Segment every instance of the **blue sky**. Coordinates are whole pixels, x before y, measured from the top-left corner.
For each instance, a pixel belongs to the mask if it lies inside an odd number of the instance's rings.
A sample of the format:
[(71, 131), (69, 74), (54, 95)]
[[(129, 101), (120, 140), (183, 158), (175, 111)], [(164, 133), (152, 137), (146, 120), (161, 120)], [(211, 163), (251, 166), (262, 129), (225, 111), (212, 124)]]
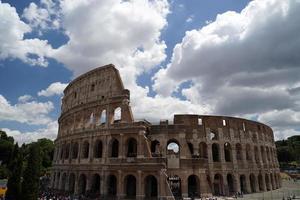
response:
[(299, 63), (300, 38), (297, 34), (300, 30), (299, 20), (300, 2), (296, 0), (267, 0), (241, 1), (231, 0), (222, 1), (214, 0), (150, 0), (131, 1), (111, 0), (95, 1), (73, 0), (39, 0), (33, 1), (1, 0), (0, 6), (0, 127), (21, 142), (29, 142), (42, 137), (55, 138), (57, 133), (57, 119), (60, 114), (60, 101), (64, 87), (75, 77), (93, 68), (110, 63), (115, 64), (120, 71), (125, 85), (131, 92), (131, 104), (136, 119), (145, 118), (155, 122), (161, 119), (171, 119), (174, 113), (187, 113), (228, 115), (258, 120), (271, 126), (278, 140), (299, 133), (300, 125), (300, 74)]

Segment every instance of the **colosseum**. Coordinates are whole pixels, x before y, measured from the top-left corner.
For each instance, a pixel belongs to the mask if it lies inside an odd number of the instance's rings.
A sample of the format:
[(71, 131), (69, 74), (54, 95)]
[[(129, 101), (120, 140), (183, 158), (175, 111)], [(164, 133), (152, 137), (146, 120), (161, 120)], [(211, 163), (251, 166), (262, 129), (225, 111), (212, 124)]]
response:
[(139, 120), (135, 121), (130, 106), (130, 91), (124, 88), (120, 75), (114, 65), (110, 64), (85, 73), (74, 80), (66, 87), (62, 101), (58, 135), (55, 141), (55, 149), (51, 179), (51, 188), (77, 195), (83, 195), (105, 199), (173, 199), (192, 198), (212, 196), (229, 196), (238, 192), (243, 193), (252, 193), (273, 190), (281, 187), (278, 162), (272, 129), (267, 125), (253, 121), (239, 118), (223, 116), (193, 115), (179, 114), (174, 116), (173, 121), (163, 120), (155, 124), (145, 120)]

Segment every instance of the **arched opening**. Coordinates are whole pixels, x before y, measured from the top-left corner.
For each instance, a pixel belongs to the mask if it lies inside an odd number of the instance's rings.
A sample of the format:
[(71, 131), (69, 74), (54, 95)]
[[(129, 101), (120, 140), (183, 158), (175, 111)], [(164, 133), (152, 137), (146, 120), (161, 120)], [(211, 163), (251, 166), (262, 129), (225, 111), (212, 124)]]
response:
[(196, 197), (200, 197), (200, 187), (199, 182), (200, 184), (198, 177), (195, 175), (190, 175), (188, 178), (188, 197), (194, 198)]
[(258, 177), (259, 191), (264, 191), (263, 182), (263, 178), (261, 174), (259, 174)]
[(106, 117), (107, 119), (106, 114), (106, 110), (103, 110), (100, 117), (100, 124), (105, 124), (106, 122)]
[(217, 131), (215, 130), (211, 130), (210, 135), (210, 139), (213, 140), (218, 140), (219, 139), (219, 135)]
[(269, 149), (270, 148), (266, 147), (266, 153), (267, 159), (270, 163), (270, 158)]
[(263, 146), (261, 146), (261, 156), (264, 164), (265, 163), (266, 163), (265, 151)]
[(259, 162), (259, 153), (258, 148), (256, 145), (254, 148), (254, 152), (255, 160), (258, 165)]
[(67, 144), (66, 146), (65, 155), (65, 159), (68, 159), (69, 158), (70, 150), (70, 144)]
[(74, 193), (75, 185), (75, 174), (73, 173), (72, 172), (69, 176), (69, 192), (73, 194)]
[(59, 171), (57, 174), (56, 182), (55, 189), (59, 189), (60, 173)]
[(247, 144), (246, 147), (246, 160), (251, 161), (252, 159), (252, 157), (251, 152), (252, 152), (249, 144)]
[(167, 142), (167, 150), (168, 154), (175, 154), (173, 153), (178, 154), (180, 153), (180, 146), (178, 141), (174, 139), (170, 140)]
[(205, 142), (201, 142), (199, 145), (199, 153), (201, 158), (208, 158), (207, 148), (207, 144)]
[(157, 197), (158, 193), (158, 189), (157, 180), (153, 175), (150, 175), (145, 178), (145, 194), (146, 198), (149, 198), (150, 199), (154, 197)]
[(99, 196), (100, 194), (100, 176), (98, 174), (94, 174), (92, 178), (91, 192), (93, 195), (94, 196)]
[(151, 151), (152, 157), (156, 157), (160, 156), (160, 152), (159, 147), (160, 144), (159, 141), (155, 140), (153, 141), (151, 141)]
[(114, 123), (120, 122), (121, 120), (121, 109), (122, 108), (118, 107), (114, 110)]
[(94, 124), (95, 122), (95, 117), (93, 112), (92, 112), (89, 118), (89, 122), (87, 123), (91, 124)]
[(246, 186), (246, 179), (245, 175), (240, 175), (240, 191), (244, 193), (247, 193)]
[(97, 140), (95, 143), (94, 148), (94, 157), (97, 158), (102, 158), (102, 141), (101, 140)]
[(111, 142), (111, 148), (110, 157), (113, 157), (117, 158), (119, 153), (119, 143), (117, 139), (113, 138)]
[(256, 192), (256, 184), (255, 175), (254, 174), (250, 174), (250, 178), (249, 176), (250, 182), (251, 191), (252, 193)]
[(64, 152), (64, 147), (61, 147), (60, 150), (60, 160), (64, 159), (63, 158)]
[(241, 144), (237, 143), (239, 144), (236, 144), (236, 159), (238, 160), (242, 160), (243, 159), (242, 152), (242, 148)]
[(136, 139), (132, 138), (129, 138), (127, 142), (127, 157), (136, 157), (137, 155), (137, 143)]
[(221, 175), (219, 174), (215, 174), (214, 179), (213, 185), (214, 191), (213, 190), (214, 195), (219, 196), (223, 194), (223, 188), (222, 190), (223, 183), (223, 179)]
[(226, 176), (227, 180), (228, 190), (229, 195), (231, 195), (235, 193), (234, 186), (234, 180), (232, 174), (227, 174), (227, 178)]
[(86, 192), (86, 181), (87, 183), (86, 179), (86, 176), (83, 174), (81, 174), (79, 178), (78, 186), (78, 190), (79, 194), (83, 194), (83, 196)]
[(271, 181), (271, 186), (272, 188), (270, 189), (274, 190), (275, 188), (274, 180), (272, 172), (270, 175)]
[(224, 145), (224, 149), (225, 161), (227, 162), (231, 162), (232, 160), (232, 152), (230, 143), (226, 142)]
[(89, 156), (89, 143), (86, 141), (84, 141), (82, 149), (82, 158), (88, 158)]
[(116, 196), (117, 192), (117, 180), (116, 176), (112, 175), (109, 175), (107, 181), (107, 192), (108, 196)]
[(78, 143), (77, 142), (73, 144), (72, 147), (72, 159), (76, 159), (78, 156)]
[(60, 190), (61, 190), (65, 191), (66, 187), (65, 189), (67, 176), (65, 172), (62, 176), (62, 181), (60, 186)]
[(216, 162), (220, 162), (220, 157), (219, 148), (219, 144), (214, 143), (213, 145), (212, 143), (212, 149), (213, 161)]
[(125, 185), (126, 197), (129, 198), (135, 198), (136, 194), (136, 180), (135, 176), (131, 175), (127, 175), (125, 178)]
[(194, 154), (194, 151), (193, 144), (189, 142), (188, 143), (187, 142), (188, 146), (191, 156), (195, 155)]
[(176, 198), (180, 198), (182, 197), (181, 186), (181, 180), (179, 176), (175, 175), (176, 176), (170, 176), (168, 179), (169, 183), (172, 193), (175, 198), (176, 200)]
[(267, 174), (265, 174), (265, 178), (266, 188), (269, 192), (271, 189), (270, 184), (269, 175)]

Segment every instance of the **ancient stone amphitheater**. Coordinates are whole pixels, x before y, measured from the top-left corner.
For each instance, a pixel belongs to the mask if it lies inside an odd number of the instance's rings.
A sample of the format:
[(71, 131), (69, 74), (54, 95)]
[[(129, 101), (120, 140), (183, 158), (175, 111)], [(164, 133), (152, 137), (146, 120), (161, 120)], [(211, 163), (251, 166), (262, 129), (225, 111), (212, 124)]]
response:
[(76, 194), (107, 199), (178, 199), (186, 197), (199, 197), (215, 195), (228, 196), (237, 192), (250, 193), (272, 190), (279, 188), (281, 183), (273, 133), (270, 127), (261, 123), (244, 119), (224, 116), (190, 115), (181, 114), (175, 115), (172, 123), (162, 119), (158, 124), (153, 124), (145, 120), (134, 121), (130, 106), (130, 92), (124, 87), (118, 71), (113, 65), (106, 65), (83, 74), (71, 82), (64, 91), (64, 96), (62, 100), (61, 115), (59, 119), (59, 128), (54, 156), (51, 183), (52, 188)]

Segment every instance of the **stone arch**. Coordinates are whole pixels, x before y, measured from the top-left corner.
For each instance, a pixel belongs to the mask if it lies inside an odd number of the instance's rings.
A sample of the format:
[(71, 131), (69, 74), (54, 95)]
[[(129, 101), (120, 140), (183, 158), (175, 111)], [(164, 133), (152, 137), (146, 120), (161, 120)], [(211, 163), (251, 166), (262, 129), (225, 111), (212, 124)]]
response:
[(66, 173), (63, 173), (61, 183), (60, 184), (60, 188), (58, 189), (65, 191), (66, 187), (67, 175)]
[(213, 191), (214, 195), (219, 196), (223, 194), (223, 178), (221, 174), (215, 174), (214, 177), (213, 187), (214, 189)]
[(171, 153), (172, 155), (172, 150), (175, 154), (179, 154), (180, 152), (180, 143), (175, 139), (170, 139), (169, 141), (168, 139), (167, 146), (167, 151), (169, 155)]
[(86, 159), (87, 158), (89, 157), (89, 142), (88, 141), (84, 141), (82, 146), (82, 150), (81, 154), (82, 158)]
[(220, 149), (219, 144), (215, 143), (213, 143), (212, 146), (212, 150), (213, 162), (220, 162)]
[(128, 175), (124, 178), (125, 188), (125, 196), (128, 198), (135, 198), (136, 196), (136, 177), (132, 175)]
[(232, 162), (232, 150), (231, 146), (229, 142), (225, 142), (227, 143), (224, 143), (224, 149), (225, 161), (228, 162)]
[(75, 142), (72, 146), (72, 159), (74, 159), (78, 158), (78, 150), (79, 152), (78, 142)]
[(91, 193), (97, 196), (100, 195), (101, 180), (100, 175), (96, 173), (96, 175), (95, 173), (92, 177), (91, 189)]
[(126, 156), (129, 157), (136, 157), (137, 155), (137, 140), (134, 138), (132, 137), (128, 139), (126, 143), (126, 147), (127, 151)]
[(94, 145), (94, 158), (102, 158), (102, 154), (103, 148), (102, 141), (98, 139), (98, 141), (97, 139)]
[(108, 176), (107, 181), (107, 192), (108, 196), (116, 196), (117, 192), (117, 180), (116, 176), (111, 174), (111, 175)]
[(190, 175), (188, 178), (188, 197), (194, 198), (196, 197), (200, 197), (200, 183), (199, 178), (195, 175)]
[(249, 177), (250, 183), (250, 188), (252, 193), (256, 192), (256, 178), (254, 174), (252, 172)]
[(247, 161), (251, 161), (252, 159), (252, 153), (251, 149), (250, 144), (246, 144), (246, 159)]
[(236, 159), (239, 160), (243, 160), (242, 151), (242, 147), (240, 143), (237, 143), (236, 146)]
[(106, 110), (103, 110), (101, 113), (100, 117), (99, 121), (100, 119), (100, 124), (105, 124), (107, 120), (107, 117)]
[(254, 146), (254, 154), (255, 160), (258, 165), (259, 162), (259, 151), (257, 146)]
[(110, 152), (109, 156), (112, 157), (117, 158), (119, 155), (119, 141), (115, 138), (113, 138), (110, 143)]
[(68, 189), (70, 193), (74, 193), (75, 189), (75, 174), (73, 173), (72, 172), (69, 176), (69, 189)]
[(231, 195), (235, 193), (234, 182), (234, 178), (232, 174), (228, 173), (226, 177), (227, 181), (228, 190), (228, 194)]
[(247, 193), (247, 186), (246, 188), (247, 185), (246, 180), (246, 176), (242, 174), (241, 176), (240, 174), (240, 191), (244, 193)]
[(117, 107), (116, 109), (115, 107), (114, 114), (114, 123), (120, 122), (121, 120), (121, 115), (122, 115), (121, 111), (121, 107)]
[(70, 144), (68, 144), (70, 143), (66, 144), (65, 151), (65, 157), (63, 158), (68, 159), (69, 159), (70, 149)]
[(154, 197), (157, 197), (158, 195), (158, 186), (156, 177), (152, 175), (147, 175), (149, 176), (145, 177), (145, 197), (150, 199)]
[(87, 179), (85, 174), (81, 174), (79, 177), (78, 184), (78, 192), (79, 194), (83, 194), (84, 195), (86, 193)]
[(199, 145), (199, 152), (200, 150), (199, 154), (201, 158), (208, 158), (207, 145), (205, 142), (201, 142)]
[(181, 178), (177, 175), (173, 175), (175, 176), (170, 176), (168, 179), (169, 183), (172, 193), (175, 198), (180, 198), (182, 197), (181, 182)]
[(153, 157), (155, 157), (159, 156), (160, 152), (159, 148), (160, 142), (157, 140), (153, 140), (155, 141), (151, 141), (151, 153)]
[(265, 156), (265, 150), (263, 146), (261, 146), (261, 155), (263, 163), (266, 163), (266, 156), (265, 158), (266, 154)]
[(270, 191), (271, 189), (270, 184), (269, 175), (267, 174), (265, 174), (265, 182), (267, 191)]
[(259, 190), (262, 191), (264, 191), (263, 180), (262, 174), (259, 174), (258, 177)]

